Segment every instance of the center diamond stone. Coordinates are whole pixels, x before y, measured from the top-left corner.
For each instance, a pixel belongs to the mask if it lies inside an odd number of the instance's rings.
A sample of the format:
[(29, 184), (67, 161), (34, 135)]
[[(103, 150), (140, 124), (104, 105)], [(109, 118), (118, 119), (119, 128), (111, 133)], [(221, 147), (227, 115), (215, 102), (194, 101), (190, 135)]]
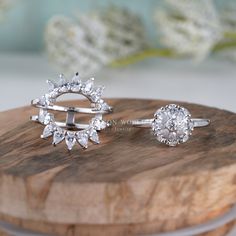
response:
[(176, 119), (169, 119), (166, 123), (166, 128), (170, 131), (176, 131), (178, 128), (178, 124)]
[(160, 109), (155, 113), (154, 120), (152, 124), (152, 129), (154, 133), (154, 134), (160, 142), (164, 143), (170, 146), (175, 146), (180, 143), (186, 142), (189, 138), (192, 132), (193, 128), (193, 123), (191, 119), (191, 116), (188, 110), (184, 108), (174, 104), (170, 104)]

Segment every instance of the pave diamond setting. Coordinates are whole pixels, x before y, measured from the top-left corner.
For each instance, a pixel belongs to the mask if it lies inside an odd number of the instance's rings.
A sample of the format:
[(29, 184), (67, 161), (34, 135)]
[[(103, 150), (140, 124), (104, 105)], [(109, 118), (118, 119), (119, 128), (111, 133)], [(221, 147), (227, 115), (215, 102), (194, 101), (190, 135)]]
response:
[[(38, 105), (39, 109), (39, 114), (35, 120), (44, 125), (45, 125), (41, 138), (45, 139), (50, 137), (54, 138), (52, 144), (55, 146), (63, 141), (66, 143), (68, 150), (72, 150), (76, 142), (84, 149), (88, 148), (89, 142), (99, 144), (99, 137), (98, 132), (108, 127), (108, 122), (104, 121), (102, 115), (104, 111), (112, 111), (112, 108), (101, 98), (104, 88), (103, 86), (95, 87), (94, 82), (94, 78), (91, 78), (85, 82), (81, 80), (77, 72), (71, 81), (72, 82), (67, 81), (63, 75), (59, 75), (59, 82), (57, 83), (51, 80), (47, 80), (49, 87), (48, 93), (44, 94), (41, 98), (33, 100), (33, 105)], [(91, 103), (91, 108), (94, 109), (96, 115), (90, 121), (86, 128), (71, 129), (63, 127), (59, 124), (61, 122), (56, 122), (53, 114), (48, 112), (50, 110), (50, 106), (53, 106), (57, 98), (62, 95), (67, 93), (74, 93), (82, 95), (86, 97)]]
[(192, 120), (191, 119), (191, 115), (188, 110), (180, 106), (173, 104), (171, 104), (161, 108), (155, 113), (153, 122), (152, 123), (152, 129), (154, 134), (157, 138), (157, 140), (170, 146), (175, 146), (178, 144), (183, 143), (187, 141), (191, 135), (194, 128), (194, 125)]

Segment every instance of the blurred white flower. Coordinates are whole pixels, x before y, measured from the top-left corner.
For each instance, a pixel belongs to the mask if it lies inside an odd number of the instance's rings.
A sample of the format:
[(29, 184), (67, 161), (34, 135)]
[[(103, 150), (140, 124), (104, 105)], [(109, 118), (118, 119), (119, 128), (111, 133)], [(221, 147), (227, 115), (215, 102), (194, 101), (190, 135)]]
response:
[(189, 56), (194, 58), (197, 60), (202, 60), (209, 54), (211, 50), (217, 42), (221, 39), (222, 35), (219, 17), (213, 4), (212, 0), (165, 0), (165, 6), (156, 10), (155, 12), (154, 19), (156, 23), (158, 32), (160, 33), (160, 38), (162, 45), (172, 50), (179, 55)]
[(45, 35), (47, 52), (52, 62), (64, 71), (71, 73), (75, 71), (80, 71), (81, 74), (85, 76), (90, 75), (113, 61), (133, 54), (142, 50), (146, 47), (145, 30), (139, 17), (126, 10), (115, 7), (110, 7), (101, 11), (85, 14), (78, 14), (76, 21), (62, 16), (55, 16), (47, 24)]
[(233, 31), (236, 32), (236, 3), (232, 3), (228, 4), (222, 9), (220, 13), (221, 13), (221, 18), (222, 26), (225, 32), (229, 32)]
[(13, 0), (0, 0), (0, 20), (2, 20), (4, 15), (5, 15), (6, 11), (9, 9), (13, 2)]
[[(236, 61), (236, 3), (232, 3), (227, 4), (221, 11), (221, 20), (222, 28), (224, 36), (221, 41), (220, 44), (221, 50), (218, 52), (220, 56), (233, 61)], [(225, 45), (229, 45), (226, 48)]]

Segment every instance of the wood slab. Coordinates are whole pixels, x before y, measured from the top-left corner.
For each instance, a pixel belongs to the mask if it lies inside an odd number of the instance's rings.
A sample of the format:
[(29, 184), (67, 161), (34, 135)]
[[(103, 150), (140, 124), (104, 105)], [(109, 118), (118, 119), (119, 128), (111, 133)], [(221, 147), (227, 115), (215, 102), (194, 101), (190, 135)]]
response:
[[(177, 103), (186, 107), (195, 118), (210, 118), (212, 122), (209, 127), (195, 129), (192, 138), (186, 143), (172, 148), (157, 142), (148, 129), (129, 128), (120, 126), (124, 120), (140, 118), (152, 118), (155, 111), (159, 108), (174, 101), (122, 99), (111, 99), (107, 102), (115, 107), (114, 113), (105, 117), (114, 120), (114, 127), (100, 133), (101, 145), (91, 145), (85, 151), (77, 146), (70, 152), (66, 149), (65, 142), (54, 148), (51, 144), (51, 138), (45, 141), (39, 138), (44, 126), (29, 121), (29, 116), (37, 113), (37, 109), (30, 107), (26, 107), (0, 113), (0, 214), (2, 219), (15, 219), (15, 223), (26, 224), (28, 228), (33, 228), (45, 231), (55, 232), (59, 235), (93, 235), (100, 228), (103, 233), (95, 235), (129, 235), (141, 233), (164, 232), (198, 224), (214, 218), (228, 211), (236, 201), (236, 115), (226, 111), (193, 104)], [(84, 229), (84, 234), (66, 234), (60, 233), (75, 227)], [(66, 104), (86, 105), (84, 101), (73, 101)], [(65, 113), (56, 114), (58, 119), (64, 119)], [(88, 120), (84, 115), (79, 115), (78, 120)]]

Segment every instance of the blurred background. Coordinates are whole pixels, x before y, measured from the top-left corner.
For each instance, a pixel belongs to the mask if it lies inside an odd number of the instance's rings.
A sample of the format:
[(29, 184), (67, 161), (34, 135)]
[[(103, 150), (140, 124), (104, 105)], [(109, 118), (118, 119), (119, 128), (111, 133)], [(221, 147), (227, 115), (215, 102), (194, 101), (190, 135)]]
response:
[(0, 101), (0, 111), (30, 104), (31, 99), (41, 96), (47, 90), (46, 79), (52, 79), (57, 80), (58, 74), (63, 73), (68, 79), (78, 70), (83, 80), (94, 76), (97, 84), (102, 84), (106, 86), (105, 97), (112, 97), (153, 98), (193, 102), (230, 110), (236, 112), (236, 78), (236, 0), (138, 0), (101, 0), (97, 1), (93, 0), (81, 1), (71, 0), (67, 1), (45, 0), (0, 0), (0, 80), (1, 84)]

